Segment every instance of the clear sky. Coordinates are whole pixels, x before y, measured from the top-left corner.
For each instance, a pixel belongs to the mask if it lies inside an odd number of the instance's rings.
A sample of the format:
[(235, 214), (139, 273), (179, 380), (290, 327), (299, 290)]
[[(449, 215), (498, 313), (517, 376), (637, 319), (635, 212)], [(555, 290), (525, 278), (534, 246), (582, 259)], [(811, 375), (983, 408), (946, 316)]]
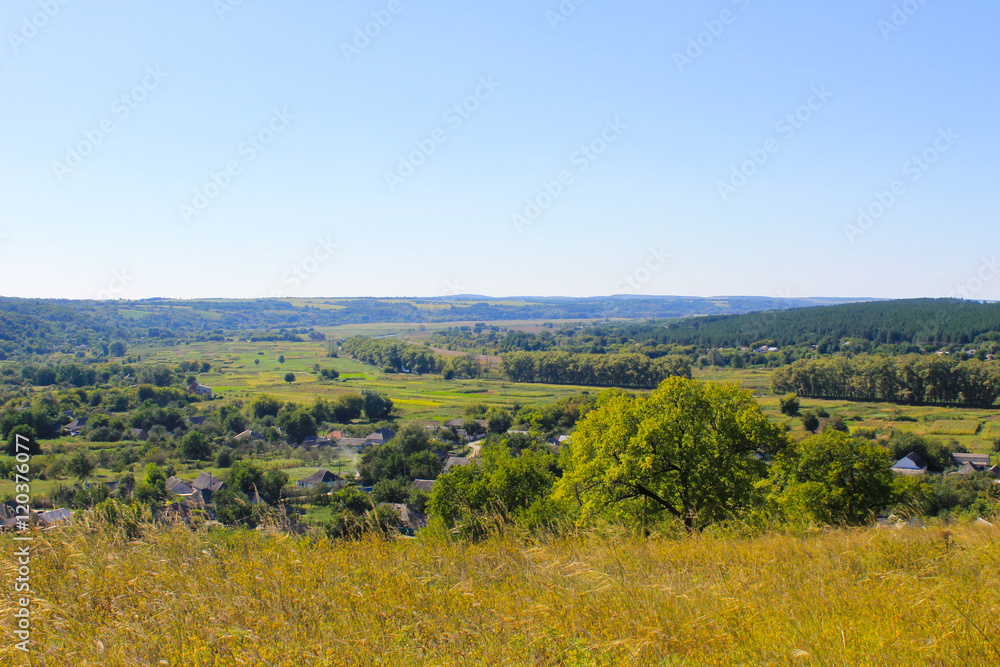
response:
[(181, 0), (161, 1), (3, 0), (0, 17), (0, 295), (87, 298), (310, 296), (567, 295), (641, 294), (902, 297), (959, 295), (1000, 300), (997, 199), (1000, 170), (1000, 5), (994, 0), (714, 0), (699, 2), (636, 0), (342, 0)]

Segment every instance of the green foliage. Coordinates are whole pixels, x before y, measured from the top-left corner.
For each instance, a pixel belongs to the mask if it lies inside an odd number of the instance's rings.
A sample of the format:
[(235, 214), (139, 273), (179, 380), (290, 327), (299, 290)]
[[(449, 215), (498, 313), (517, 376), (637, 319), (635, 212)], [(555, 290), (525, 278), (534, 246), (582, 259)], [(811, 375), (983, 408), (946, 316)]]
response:
[(666, 378), (676, 376), (691, 378), (690, 361), (677, 355), (652, 359), (645, 355), (632, 353), (614, 354), (575, 354), (559, 351), (546, 352), (514, 352), (502, 355), (500, 369), (504, 376), (515, 382), (558, 384), (570, 384), (632, 388), (648, 388), (655, 387)]
[(380, 368), (388, 368), (395, 372), (409, 372), (423, 374), (440, 372), (444, 365), (444, 360), (424, 346), (413, 345), (399, 340), (379, 339), (356, 336), (345, 340), (341, 348), (352, 357)]
[(168, 496), (168, 492), (165, 487), (166, 480), (166, 476), (162, 469), (153, 462), (147, 465), (143, 479), (137, 483), (133, 492), (133, 497), (139, 502), (146, 505), (155, 507), (161, 504)]
[(350, 512), (340, 512), (324, 525), (325, 533), (332, 539), (341, 539), (356, 540), (368, 537), (379, 537), (387, 539), (396, 535), (400, 519), (399, 513), (393, 507), (382, 505), (359, 516)]
[(887, 506), (894, 501), (892, 461), (886, 449), (867, 440), (851, 437), (839, 431), (827, 430), (823, 434), (809, 437), (779, 454), (771, 468), (768, 484), (772, 488), (771, 499), (790, 517), (804, 516), (814, 521), (827, 524), (858, 525), (870, 523), (878, 510)]
[(67, 464), (67, 471), (81, 481), (89, 477), (97, 467), (95, 462), (86, 451), (81, 449), (71, 456)]
[(793, 391), (802, 396), (869, 401), (962, 404), (984, 407), (992, 406), (1000, 395), (1000, 364), (972, 359), (961, 361), (951, 356), (929, 355), (908, 355), (890, 358), (881, 356), (864, 354), (851, 357), (839, 356), (800, 360), (776, 370), (772, 377), (772, 391), (779, 392)]
[(815, 411), (811, 410), (808, 410), (802, 413), (802, 422), (804, 429), (814, 434), (819, 427), (820, 423), (819, 419)]
[(371, 492), (371, 500), (377, 504), (380, 503), (406, 503), (410, 494), (410, 485), (406, 480), (398, 479), (384, 479), (375, 483)]
[(333, 421), (339, 423), (348, 423), (361, 417), (365, 404), (365, 399), (359, 394), (349, 394), (340, 396), (333, 402), (332, 413)]
[(556, 499), (579, 503), (581, 523), (609, 514), (637, 527), (666, 514), (682, 522), (689, 531), (742, 514), (753, 504), (755, 484), (766, 474), (763, 458), (783, 451), (788, 442), (782, 429), (768, 420), (750, 393), (733, 385), (706, 384), (683, 378), (669, 378), (647, 396), (635, 396), (616, 391), (603, 393), (597, 405), (579, 423), (565, 457), (566, 471), (557, 488)]
[(406, 468), (407, 476), (413, 479), (434, 479), (443, 471), (444, 463), (440, 457), (430, 450), (413, 452), (406, 459)]
[(291, 372), (287, 372), (284, 376), (283, 380), (287, 383), (291, 383), (295, 382), (296, 378), (295, 374)]
[(550, 498), (555, 478), (555, 461), (553, 455), (536, 450), (527, 450), (520, 456), (515, 456), (504, 446), (493, 445), (484, 447), (473, 464), (457, 467), (436, 479), (428, 504), (429, 513), (465, 537), (482, 537), (493, 524), (508, 522), (519, 523), (534, 530), (556, 521), (562, 513)]
[(393, 409), (393, 402), (389, 397), (374, 390), (365, 389), (361, 391), (361, 396), (364, 402), (363, 407), (363, 411), (366, 418), (370, 421), (375, 421), (387, 418), (390, 416)]
[(798, 415), (800, 407), (800, 402), (795, 394), (789, 394), (780, 399), (779, 406), (780, 412), (785, 415), (791, 417)]
[(505, 433), (511, 426), (513, 421), (509, 412), (501, 408), (494, 406), (487, 411), (485, 416), (487, 423), (487, 430), (492, 433)]
[(363, 484), (374, 484), (380, 480), (395, 479), (405, 479), (408, 483), (414, 479), (427, 479), (436, 477), (444, 465), (439, 457), (432, 451), (435, 445), (426, 429), (418, 423), (406, 423), (399, 430), (395, 437), (385, 444), (369, 447), (361, 456), (358, 463), (358, 471)]
[(278, 415), (277, 424), (281, 429), (287, 441), (292, 444), (299, 444), (305, 437), (317, 434), (317, 425), (310, 409), (303, 406), (297, 408), (292, 411), (285, 411)]
[(181, 439), (181, 452), (186, 459), (191, 460), (206, 460), (210, 459), (212, 454), (211, 445), (208, 439), (203, 433), (196, 431), (190, 431)]
[(281, 403), (277, 398), (263, 394), (256, 397), (250, 404), (250, 410), (255, 419), (261, 419), (268, 416), (276, 417), (281, 409)]
[(480, 402), (473, 402), (466, 404), (463, 413), (467, 418), (474, 419), (480, 419), (485, 417), (489, 408), (487, 404)]
[(31, 426), (24, 424), (20, 424), (15, 426), (9, 431), (4, 452), (10, 456), (15, 456), (19, 453), (25, 453), (31, 456), (40, 454), (42, 450), (37, 442), (35, 431)]
[(254, 461), (242, 460), (234, 463), (229, 472), (226, 482), (227, 486), (248, 496), (256, 491), (262, 491), (261, 487), (264, 485), (264, 471), (260, 464)]

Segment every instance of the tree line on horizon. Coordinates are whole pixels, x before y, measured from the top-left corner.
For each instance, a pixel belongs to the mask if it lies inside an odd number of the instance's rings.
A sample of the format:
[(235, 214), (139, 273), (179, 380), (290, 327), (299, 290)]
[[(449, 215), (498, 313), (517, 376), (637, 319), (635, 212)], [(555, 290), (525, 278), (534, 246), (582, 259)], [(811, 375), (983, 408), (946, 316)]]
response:
[(889, 402), (959, 404), (977, 407), (991, 407), (1000, 396), (1000, 364), (973, 359), (960, 360), (949, 355), (910, 355), (895, 357), (865, 354), (852, 357), (838, 356), (801, 360), (776, 369), (772, 376), (772, 390), (777, 394), (794, 393), (805, 397)]

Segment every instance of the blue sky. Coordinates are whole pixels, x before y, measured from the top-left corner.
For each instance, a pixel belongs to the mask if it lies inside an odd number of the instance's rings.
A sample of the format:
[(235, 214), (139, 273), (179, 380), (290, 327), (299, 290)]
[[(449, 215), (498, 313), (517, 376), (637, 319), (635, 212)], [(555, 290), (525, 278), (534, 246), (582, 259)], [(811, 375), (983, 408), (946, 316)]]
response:
[(991, 0), (710, 1), (697, 3), (608, 0), (343, 1), (201, 0), (106, 2), (4, 0), (0, 19), (0, 295), (87, 298), (310, 296), (568, 295), (641, 294), (901, 297), (958, 295), (1000, 300), (996, 195), (1000, 161), (1000, 44), (995, 37), (1000, 5)]

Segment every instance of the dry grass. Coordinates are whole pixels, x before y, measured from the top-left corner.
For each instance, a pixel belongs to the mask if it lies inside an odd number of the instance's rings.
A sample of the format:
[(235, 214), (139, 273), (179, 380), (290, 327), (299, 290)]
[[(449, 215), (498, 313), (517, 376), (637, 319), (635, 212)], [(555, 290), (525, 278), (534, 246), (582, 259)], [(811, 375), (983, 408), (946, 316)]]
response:
[[(479, 544), (460, 544), (438, 539), (344, 542), (261, 533), (195, 532), (183, 527), (156, 528), (132, 543), (107, 528), (81, 526), (38, 535), (31, 569), (37, 597), (34, 637), (38, 642), (30, 662), (11, 648), (11, 595), (2, 598), (0, 663), (89, 666), (93, 665), (800, 665), (996, 665), (1000, 660), (1000, 532), (996, 528), (908, 529), (899, 531), (839, 530), (801, 537), (773, 533), (757, 538), (641, 539), (624, 535), (582, 535), (533, 543), (502, 537)], [(13, 577), (10, 556), (2, 562), (5, 580)]]

